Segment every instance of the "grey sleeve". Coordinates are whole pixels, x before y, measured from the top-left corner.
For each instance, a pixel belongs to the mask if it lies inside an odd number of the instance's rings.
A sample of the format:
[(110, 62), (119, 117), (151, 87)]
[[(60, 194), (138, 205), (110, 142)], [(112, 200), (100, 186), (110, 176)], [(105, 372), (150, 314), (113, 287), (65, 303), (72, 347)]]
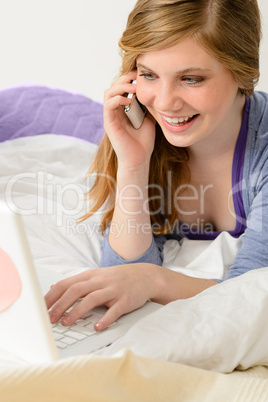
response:
[(249, 206), (249, 211), (247, 215), (247, 228), (242, 238), (242, 245), (235, 258), (234, 263), (230, 268), (229, 272), (226, 279), (230, 279), (245, 273), (250, 270), (268, 266), (268, 166), (267, 157), (265, 161), (259, 167), (259, 171), (251, 172), (250, 179), (247, 183), (247, 192), (252, 192), (252, 199)]
[(110, 266), (126, 264), (135, 263), (150, 263), (158, 265), (162, 265), (163, 261), (163, 247), (166, 240), (165, 236), (154, 236), (150, 247), (144, 254), (133, 260), (125, 260), (112, 249), (109, 243), (108, 234), (109, 236), (109, 231), (107, 230), (104, 237), (102, 244), (102, 250), (100, 263), (100, 267), (106, 267)]

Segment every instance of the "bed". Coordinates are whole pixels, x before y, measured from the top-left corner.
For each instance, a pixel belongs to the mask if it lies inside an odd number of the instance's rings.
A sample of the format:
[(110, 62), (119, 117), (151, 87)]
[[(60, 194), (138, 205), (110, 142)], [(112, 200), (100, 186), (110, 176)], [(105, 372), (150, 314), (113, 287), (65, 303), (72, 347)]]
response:
[[(7, 401), (144, 401), (268, 401), (268, 268), (265, 267), (211, 288), (190, 299), (173, 302), (135, 324), (128, 333), (108, 348), (90, 355), (64, 359), (52, 364), (29, 365), (10, 355), (0, 346), (0, 401)], [(98, 232), (99, 216), (78, 224), (77, 219), (87, 209), (83, 195), (91, 181), (85, 180), (87, 169), (103, 134), (102, 105), (80, 94), (76, 94), (53, 88), (30, 86), (12, 88), (0, 92), (0, 146), (1, 154), (0, 199), (21, 210), (36, 270), (51, 269), (67, 276), (98, 267), (102, 239)], [(227, 233), (223, 233), (213, 242), (193, 242), (186, 240), (180, 244), (170, 239), (164, 247), (164, 266), (193, 276), (210, 277), (212, 270), (220, 278), (225, 274), (241, 244), (241, 239), (233, 239)]]

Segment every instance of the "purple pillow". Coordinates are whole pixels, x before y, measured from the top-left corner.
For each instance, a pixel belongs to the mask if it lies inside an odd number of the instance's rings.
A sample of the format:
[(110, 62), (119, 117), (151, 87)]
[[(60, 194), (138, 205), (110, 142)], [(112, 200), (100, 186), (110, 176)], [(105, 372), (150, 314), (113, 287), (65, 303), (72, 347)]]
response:
[(80, 138), (93, 143), (98, 144), (104, 133), (103, 122), (103, 109), (102, 104), (92, 100), (82, 95), (69, 92), (62, 90), (39, 86), (32, 86), (28, 87), (17, 87), (0, 91), (0, 142), (21, 137), (32, 136), (40, 134), (61, 134)]

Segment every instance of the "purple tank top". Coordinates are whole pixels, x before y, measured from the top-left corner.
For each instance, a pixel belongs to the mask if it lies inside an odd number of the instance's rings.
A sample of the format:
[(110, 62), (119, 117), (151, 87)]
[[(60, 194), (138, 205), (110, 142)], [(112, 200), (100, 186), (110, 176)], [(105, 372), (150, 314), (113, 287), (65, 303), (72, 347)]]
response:
[[(236, 226), (234, 230), (227, 232), (231, 235), (236, 238), (243, 234), (246, 228), (246, 216), (243, 203), (242, 192), (242, 186), (244, 162), (248, 129), (248, 120), (250, 105), (250, 99), (247, 98), (245, 105), (241, 127), (236, 144), (234, 153), (232, 171), (232, 191), (235, 214), (236, 214)], [(198, 240), (213, 240), (221, 233), (220, 231), (202, 230), (198, 230), (191, 228), (184, 224), (180, 224), (180, 232), (189, 239)]]

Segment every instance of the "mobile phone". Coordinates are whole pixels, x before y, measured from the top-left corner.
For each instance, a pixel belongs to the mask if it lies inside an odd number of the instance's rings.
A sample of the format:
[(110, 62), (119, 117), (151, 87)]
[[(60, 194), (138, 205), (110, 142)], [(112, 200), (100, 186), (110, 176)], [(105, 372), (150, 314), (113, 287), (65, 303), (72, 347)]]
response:
[[(127, 98), (131, 99), (131, 103), (129, 105), (125, 106), (124, 107), (124, 111), (128, 117), (132, 124), (135, 129), (139, 129), (141, 126), (143, 122), (146, 112), (146, 107), (140, 103), (136, 95), (137, 94), (129, 93), (127, 96)], [(135, 80), (131, 83), (136, 84), (136, 80)]]

